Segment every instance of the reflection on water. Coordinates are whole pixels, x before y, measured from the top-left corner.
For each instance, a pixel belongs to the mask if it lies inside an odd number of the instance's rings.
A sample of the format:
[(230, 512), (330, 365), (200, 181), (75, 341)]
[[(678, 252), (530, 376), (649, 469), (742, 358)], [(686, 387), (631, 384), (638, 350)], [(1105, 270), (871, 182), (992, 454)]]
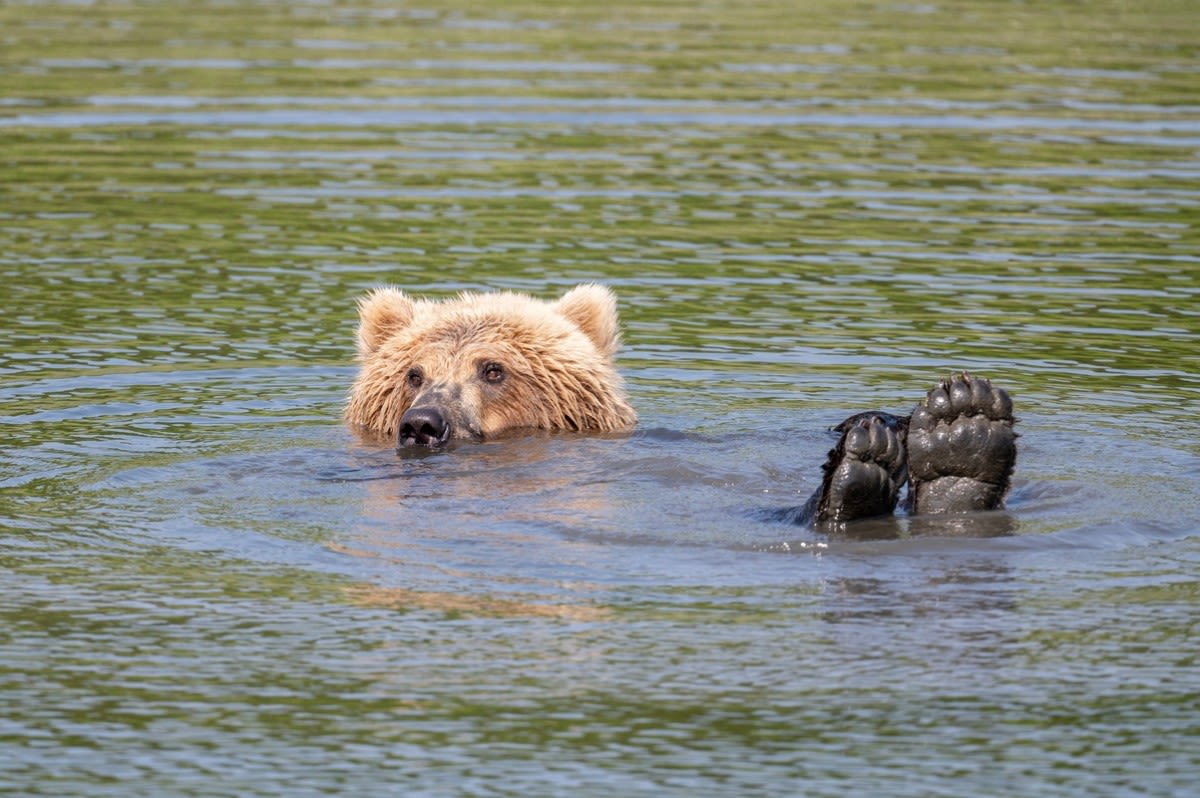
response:
[(134, 112), (45, 113), (0, 118), (0, 127), (78, 128), (88, 126), (134, 127), (161, 124), (201, 127), (307, 127), (332, 125), (345, 128), (441, 125), (550, 126), (691, 126), (788, 127), (792, 126), (898, 130), (917, 129), (1000, 131), (1070, 131), (1082, 136), (1110, 133), (1200, 133), (1200, 120), (1137, 120), (991, 115), (887, 115), (858, 112), (853, 114), (805, 113), (745, 113), (749, 109), (715, 110), (654, 109), (598, 110), (594, 107), (554, 110), (559, 103), (531, 102), (536, 106), (550, 105), (544, 110), (517, 110), (505, 103), (506, 110), (498, 110), (495, 102), (475, 101), (470, 111), (428, 107), (431, 102), (412, 109), (367, 110), (339, 108), (329, 112), (296, 109), (240, 111), (218, 110), (203, 112), (169, 110), (156, 113)]
[[(1190, 433), (1197, 409), (1200, 128), (1190, 9), (1176, 3), (1016, 6), (961, 0), (947, 5), (641, 4), (372, 5), (23, 3), (0, 6), (0, 333), (0, 564), (7, 580), (0, 608), (0, 792), (27, 795), (322, 795), (394, 788), (409, 794), (845, 795), (1186, 793), (1196, 770), (1195, 626), (1200, 454)], [(643, 426), (629, 436), (528, 435), (408, 458), (337, 421), (353, 371), (354, 298), (384, 281), (441, 298), (461, 290), (514, 289), (549, 297), (584, 279), (615, 288), (626, 330), (621, 363)], [(1007, 510), (962, 519), (889, 517), (827, 535), (786, 522), (817, 484), (832, 425), (858, 410), (908, 412), (935, 378), (962, 368), (991, 377), (1015, 394), (1022, 452)]]

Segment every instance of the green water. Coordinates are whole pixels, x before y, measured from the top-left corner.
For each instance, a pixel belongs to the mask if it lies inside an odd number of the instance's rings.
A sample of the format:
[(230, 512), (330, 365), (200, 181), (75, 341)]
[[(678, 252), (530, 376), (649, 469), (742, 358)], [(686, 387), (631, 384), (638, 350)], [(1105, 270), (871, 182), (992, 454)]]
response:
[[(327, 795), (371, 790), (416, 795), (1187, 795), (1200, 763), (1200, 682), (1194, 662), (1200, 562), (1200, 445), (1192, 431), (1200, 402), (1200, 18), (1190, 3), (378, 3), (0, 3), (0, 574), (0, 793), (16, 795)], [(337, 420), (353, 371), (354, 299), (383, 282), (433, 296), (505, 287), (551, 297), (587, 279), (615, 288), (627, 343), (620, 359), (642, 426), (631, 438), (539, 437), (477, 445), (414, 461), (356, 436)], [(943, 537), (901, 518), (882, 527), (892, 541), (832, 539), (765, 519), (811, 492), (836, 420), (872, 407), (904, 412), (949, 369), (986, 373), (1016, 396), (1022, 448), (1001, 539)]]

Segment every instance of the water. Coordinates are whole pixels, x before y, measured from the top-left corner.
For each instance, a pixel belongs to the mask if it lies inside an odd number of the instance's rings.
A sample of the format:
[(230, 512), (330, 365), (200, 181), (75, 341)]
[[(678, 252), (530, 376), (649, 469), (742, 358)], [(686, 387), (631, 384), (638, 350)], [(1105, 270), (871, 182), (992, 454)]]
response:
[[(18, 795), (320, 795), (382, 791), (419, 795), (1188, 795), (1200, 762), (1200, 688), (1194, 644), (1200, 591), (1200, 449), (1192, 432), (1199, 400), (1200, 124), (1195, 14), (1186, 2), (1042, 7), (969, 2), (929, 5), (583, 3), (396, 6), (346, 3), (0, 5), (0, 441), (0, 692), (0, 793)], [(619, 361), (642, 421), (633, 436), (528, 436), (409, 458), (338, 423), (352, 369), (355, 297), (385, 281), (435, 297), (467, 289), (522, 289), (549, 298), (584, 280), (601, 280), (618, 292), (627, 343)], [(986, 374), (1014, 393), (1023, 438), (1009, 509), (984, 521), (985, 538), (900, 517), (836, 539), (766, 519), (813, 490), (834, 422), (865, 408), (905, 412), (951, 368)]]

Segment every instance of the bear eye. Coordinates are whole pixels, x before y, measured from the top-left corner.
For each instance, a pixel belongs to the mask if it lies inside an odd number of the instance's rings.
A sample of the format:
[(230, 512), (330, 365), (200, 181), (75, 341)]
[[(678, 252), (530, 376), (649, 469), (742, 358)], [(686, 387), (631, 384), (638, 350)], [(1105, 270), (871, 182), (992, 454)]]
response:
[(414, 367), (407, 372), (406, 381), (409, 387), (413, 389), (417, 389), (421, 387), (424, 382), (424, 378), (423, 374), (419, 368)]
[(481, 375), (483, 380), (488, 383), (497, 384), (503, 381), (506, 377), (506, 373), (502, 364), (493, 361), (485, 363), (481, 368)]

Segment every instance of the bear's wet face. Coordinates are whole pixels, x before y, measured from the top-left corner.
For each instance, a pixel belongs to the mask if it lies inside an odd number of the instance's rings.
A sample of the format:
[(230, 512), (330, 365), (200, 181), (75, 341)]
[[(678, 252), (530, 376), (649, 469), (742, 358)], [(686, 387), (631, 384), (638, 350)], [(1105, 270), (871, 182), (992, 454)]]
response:
[(513, 293), (467, 294), (441, 301), (413, 299), (395, 288), (376, 289), (361, 301), (358, 352), (361, 366), (345, 411), (347, 421), (390, 438), (402, 447), (440, 448), (455, 440), (482, 440), (525, 430), (623, 432), (633, 428), (637, 417), (626, 398), (612, 359), (620, 344), (615, 298), (607, 288), (582, 284), (552, 302)]
[(449, 380), (441, 380), (426, 384), (423, 370), (415, 368), (408, 370), (406, 386), (413, 394), (409, 407), (400, 418), (397, 441), (398, 448), (422, 447), (439, 449), (454, 439), (482, 440), (483, 436), (479, 420), (480, 392), (477, 386), (466, 385)]

